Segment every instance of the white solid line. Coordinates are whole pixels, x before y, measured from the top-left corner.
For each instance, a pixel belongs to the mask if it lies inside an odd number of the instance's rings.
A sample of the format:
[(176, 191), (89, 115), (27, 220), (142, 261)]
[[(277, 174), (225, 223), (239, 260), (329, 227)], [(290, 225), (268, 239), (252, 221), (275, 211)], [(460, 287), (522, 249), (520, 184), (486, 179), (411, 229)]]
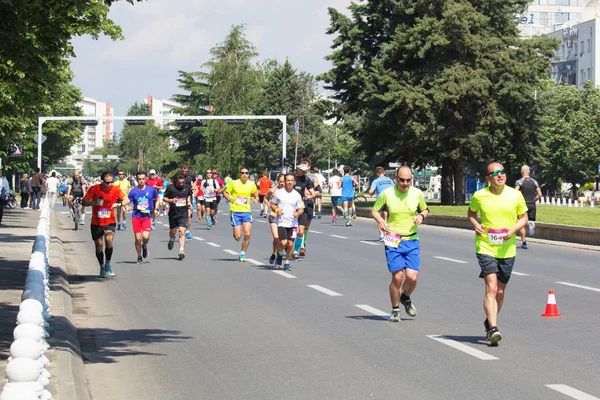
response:
[(284, 277), (289, 278), (295, 278), (297, 277), (289, 273), (282, 271), (274, 270), (271, 272), (273, 272)]
[(434, 258), (435, 258), (452, 262), (465, 264), (469, 262), (450, 258), (439, 256), (434, 256)]
[(267, 223), (267, 221), (259, 219), (258, 219), (255, 221), (262, 223)]
[(383, 319), (389, 319), (389, 313), (386, 313), (382, 311), (372, 307), (368, 305), (360, 304), (354, 305), (359, 308), (372, 314), (382, 318)]
[(310, 229), (310, 231), (311, 233), (322, 234), (323, 232)]
[(365, 241), (360, 241), (358, 242), (363, 243), (365, 244), (378, 246), (379, 245), (378, 241), (377, 243)]
[(600, 289), (588, 286), (580, 285), (567, 282), (555, 282), (558, 284), (574, 287), (592, 291), (600, 292)]
[(214, 247), (221, 247), (220, 245), (212, 242), (206, 242), (206, 244), (207, 244)]
[(512, 271), (512, 274), (519, 276), (529, 276), (529, 274), (522, 273), (518, 272)]
[(318, 285), (306, 285), (309, 287), (326, 294), (330, 296), (342, 296), (341, 294), (328, 289)]
[(489, 354), (473, 348), (457, 341), (447, 338), (441, 335), (426, 335), (430, 338), (442, 343), (473, 356), (482, 360), (497, 360), (498, 358)]
[(348, 239), (347, 237), (336, 235), (329, 235), (332, 237), (343, 239)]
[(256, 260), (249, 258), (246, 259), (246, 260), (251, 263), (252, 263), (256, 265), (265, 265), (265, 264)]
[(204, 241), (204, 239), (199, 237), (192, 237), (195, 239), (200, 241)]
[(574, 399), (581, 400), (600, 400), (600, 399), (564, 384), (549, 384), (544, 386), (554, 390), (566, 395)]
[(224, 251), (230, 254), (234, 255), (238, 255), (239, 253), (232, 250), (226, 249), (224, 249)]

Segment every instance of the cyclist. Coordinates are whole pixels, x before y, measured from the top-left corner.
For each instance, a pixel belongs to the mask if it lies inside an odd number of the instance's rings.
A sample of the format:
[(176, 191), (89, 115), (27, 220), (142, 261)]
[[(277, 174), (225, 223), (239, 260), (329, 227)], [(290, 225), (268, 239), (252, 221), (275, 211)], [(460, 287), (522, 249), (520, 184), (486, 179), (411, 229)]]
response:
[[(67, 196), (69, 208), (71, 212), (71, 216), (73, 216), (73, 205), (75, 200), (80, 200), (86, 195), (88, 186), (87, 181), (80, 175), (78, 170), (75, 170), (72, 178), (68, 180), (67, 187)], [(82, 203), (81, 212), (81, 219), (79, 223), (82, 225), (84, 224), (85, 211), (85, 207)]]
[[(125, 196), (127, 196), (128, 192), (131, 187), (131, 185), (129, 181), (126, 177), (123, 170), (118, 170), (118, 181), (114, 182), (114, 186), (118, 188), (122, 191)], [(126, 221), (127, 209), (120, 206), (119, 204), (116, 212), (117, 218), (117, 230), (121, 231), (121, 226), (123, 227), (123, 231), (127, 229)], [(121, 225), (121, 218), (122, 217), (123, 222)]]

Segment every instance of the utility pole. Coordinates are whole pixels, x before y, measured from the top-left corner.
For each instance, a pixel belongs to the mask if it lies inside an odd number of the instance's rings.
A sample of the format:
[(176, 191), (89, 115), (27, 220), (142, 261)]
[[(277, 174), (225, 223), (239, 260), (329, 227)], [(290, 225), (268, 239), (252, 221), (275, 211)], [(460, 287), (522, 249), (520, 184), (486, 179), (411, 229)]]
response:
[(142, 147), (143, 146), (139, 145), (138, 156), (138, 171), (143, 171), (143, 154)]

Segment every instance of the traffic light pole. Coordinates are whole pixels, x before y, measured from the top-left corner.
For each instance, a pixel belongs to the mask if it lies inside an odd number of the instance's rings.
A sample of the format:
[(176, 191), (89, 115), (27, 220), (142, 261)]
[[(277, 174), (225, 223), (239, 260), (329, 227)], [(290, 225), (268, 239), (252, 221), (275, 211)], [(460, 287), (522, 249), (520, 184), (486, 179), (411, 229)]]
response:
[(178, 117), (168, 116), (81, 116), (49, 117), (38, 117), (38, 144), (37, 165), (41, 171), (42, 165), (42, 134), (43, 124), (47, 121), (95, 121), (118, 120), (131, 121), (136, 120), (140, 121), (144, 120), (167, 120), (171, 121), (198, 120), (277, 120), (281, 121), (283, 126), (282, 139), (282, 155), (281, 164), (283, 172), (287, 172), (286, 160), (287, 156), (287, 117), (283, 115), (268, 115), (254, 116), (182, 116)]

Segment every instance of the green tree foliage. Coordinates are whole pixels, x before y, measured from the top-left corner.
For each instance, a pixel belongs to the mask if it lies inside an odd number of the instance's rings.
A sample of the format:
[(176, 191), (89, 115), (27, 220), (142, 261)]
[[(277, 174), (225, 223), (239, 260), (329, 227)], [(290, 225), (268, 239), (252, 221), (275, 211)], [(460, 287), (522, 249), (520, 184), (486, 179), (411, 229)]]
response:
[(109, 155), (117, 155), (119, 151), (119, 147), (118, 143), (113, 141), (105, 143), (104, 147), (95, 148), (89, 155), (103, 156), (102, 160), (94, 160), (90, 158), (86, 158), (84, 161), (81, 173), (88, 176), (98, 177), (105, 171), (109, 171), (114, 174), (116, 174), (118, 168), (123, 168), (122, 162), (119, 160), (110, 160), (105, 157)]
[[(466, 163), (497, 158), (510, 164), (525, 159), (535, 148), (541, 113), (533, 101), (535, 87), (547, 73), (549, 65), (548, 59), (556, 45), (548, 38), (520, 39), (513, 18), (518, 3), (511, 0), (440, 0), (383, 0), (350, 5), (351, 18), (330, 7), (331, 25), (327, 33), (335, 35), (332, 54), (327, 57), (333, 64), (333, 69), (321, 76), (343, 106), (340, 111), (361, 117), (362, 123), (356, 134), (370, 157), (377, 155), (387, 161), (399, 161), (418, 166), (430, 163), (442, 166), (442, 204), (460, 203), (464, 201), (464, 169)], [(456, 189), (454, 199), (452, 195), (453, 183)]]

